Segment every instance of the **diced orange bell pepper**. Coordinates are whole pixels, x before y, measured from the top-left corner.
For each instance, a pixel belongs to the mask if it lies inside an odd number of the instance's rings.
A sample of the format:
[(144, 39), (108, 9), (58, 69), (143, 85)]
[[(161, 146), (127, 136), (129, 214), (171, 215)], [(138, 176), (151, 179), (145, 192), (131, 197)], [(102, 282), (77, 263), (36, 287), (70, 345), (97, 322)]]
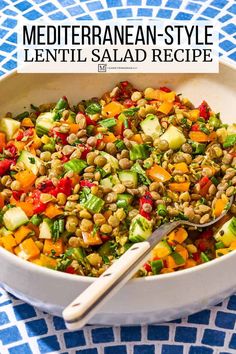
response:
[(162, 100), (167, 102), (171, 102), (175, 101), (176, 96), (176, 92), (173, 91), (169, 92), (163, 92), (162, 90)]
[(174, 168), (177, 173), (188, 173), (189, 171), (188, 165), (184, 162), (182, 162), (174, 164)]
[(14, 141), (14, 143), (13, 143), (16, 148), (19, 152), (23, 150), (26, 144), (26, 142), (20, 141)]
[(28, 238), (18, 245), (20, 246), (15, 247), (14, 252), (15, 252), (17, 256), (26, 260), (29, 260), (37, 258), (39, 256), (40, 252), (39, 248), (36, 245), (32, 238)]
[(24, 118), (21, 123), (21, 126), (24, 127), (34, 127), (34, 124), (30, 118)]
[(173, 192), (184, 192), (188, 191), (190, 187), (190, 183), (188, 182), (184, 182), (180, 183), (170, 183), (169, 185), (169, 189)]
[(4, 197), (0, 192), (0, 211), (4, 206)]
[(107, 118), (114, 117), (118, 115), (122, 112), (123, 107), (120, 103), (116, 101), (113, 101), (109, 103), (102, 108), (102, 116)]
[(134, 134), (130, 139), (130, 140), (135, 142), (139, 144), (143, 144), (143, 140), (141, 134)]
[(9, 251), (12, 252), (13, 252), (13, 248), (16, 246), (16, 242), (15, 238), (11, 235), (7, 235), (1, 238), (1, 242), (4, 248)]
[(44, 213), (47, 217), (51, 219), (59, 215), (63, 214), (63, 211), (56, 207), (53, 203), (49, 203), (45, 211), (44, 212)]
[(104, 219), (108, 219), (112, 214), (112, 211), (109, 209), (110, 210), (106, 210), (103, 214), (103, 216), (106, 218)]
[(192, 110), (188, 112), (189, 114), (189, 119), (194, 122), (198, 120), (200, 112), (199, 109), (195, 109), (193, 110)]
[(102, 242), (102, 241), (98, 233), (86, 232), (82, 232), (82, 234), (83, 240), (85, 244), (90, 246), (97, 245), (101, 244)]
[(159, 106), (158, 111), (163, 113), (167, 115), (171, 111), (173, 107), (173, 103), (169, 102), (165, 101), (167, 102), (164, 102)]
[(220, 216), (225, 208), (227, 203), (225, 200), (221, 199), (217, 199), (214, 206), (213, 211), (213, 215), (216, 217)]
[(170, 241), (175, 241), (179, 243), (182, 243), (187, 239), (188, 235), (187, 231), (183, 228), (178, 228), (178, 229), (171, 233), (168, 237)]
[(22, 225), (24, 226), (19, 227), (16, 231), (14, 235), (15, 237), (15, 239), (18, 245), (19, 244), (29, 235), (30, 232), (31, 234), (32, 230), (26, 226)]
[(4, 151), (3, 150), (4, 147), (5, 149), (6, 143), (6, 137), (4, 133), (0, 132), (0, 152)]
[(220, 249), (217, 249), (216, 252), (216, 258), (218, 258), (229, 253), (231, 250), (228, 248), (224, 248)]
[(147, 175), (153, 180), (159, 182), (163, 182), (167, 181), (171, 179), (171, 176), (168, 171), (167, 171), (163, 168), (162, 167), (157, 165), (158, 164), (154, 164), (151, 168), (146, 171)]
[(214, 131), (213, 131), (209, 134), (208, 138), (209, 136), (209, 141), (213, 141), (217, 139), (217, 133)]
[(78, 133), (78, 132), (80, 129), (80, 125), (78, 124), (73, 123), (71, 124), (70, 125), (70, 133), (74, 133), (74, 134)]
[(39, 138), (35, 131), (34, 130), (34, 135), (32, 139), (33, 141), (32, 145), (30, 146), (34, 149), (37, 149), (41, 147), (42, 143), (41, 139)]
[(193, 141), (201, 143), (208, 142), (209, 140), (209, 135), (208, 135), (203, 132), (199, 131), (190, 131), (189, 134), (190, 139)]
[(117, 140), (117, 139), (113, 133), (109, 132), (108, 132), (103, 135), (103, 139), (102, 139), (104, 143), (108, 143), (111, 142), (111, 143)]
[(235, 250), (236, 248), (236, 241), (233, 241), (230, 245), (230, 247), (228, 247), (232, 250)]
[(12, 204), (17, 206), (18, 207), (19, 207), (25, 212), (28, 217), (31, 217), (33, 214), (33, 203), (25, 202), (18, 201), (14, 201), (12, 200), (13, 203)]
[(190, 258), (188, 259), (187, 259), (185, 264), (184, 267), (185, 269), (193, 267), (197, 265), (197, 263), (194, 259)]
[(44, 255), (46, 254), (41, 253), (40, 256), (40, 263), (41, 263), (40, 265), (51, 269), (55, 269), (57, 265), (57, 260), (51, 257)]
[(122, 135), (124, 127), (123, 125), (123, 121), (118, 119), (116, 124), (117, 125), (113, 127), (113, 132), (115, 136), (117, 136)]
[(21, 171), (14, 175), (15, 179), (19, 182), (20, 182), (21, 188), (22, 189), (25, 191), (30, 189), (34, 183), (37, 177), (36, 176), (32, 171), (28, 170), (23, 170), (25, 171)]
[(47, 255), (51, 254), (52, 251), (55, 252), (55, 256), (60, 256), (60, 254), (62, 254), (64, 250), (64, 245), (62, 239), (60, 239), (55, 242), (54, 242), (50, 239), (46, 239), (44, 243), (43, 252), (46, 256)]
[(160, 274), (166, 274), (174, 272), (174, 269), (168, 268), (162, 268), (162, 271), (161, 269)]
[(70, 178), (71, 180), (71, 182), (73, 187), (77, 184), (78, 184), (81, 178), (82, 177), (78, 175), (74, 175)]

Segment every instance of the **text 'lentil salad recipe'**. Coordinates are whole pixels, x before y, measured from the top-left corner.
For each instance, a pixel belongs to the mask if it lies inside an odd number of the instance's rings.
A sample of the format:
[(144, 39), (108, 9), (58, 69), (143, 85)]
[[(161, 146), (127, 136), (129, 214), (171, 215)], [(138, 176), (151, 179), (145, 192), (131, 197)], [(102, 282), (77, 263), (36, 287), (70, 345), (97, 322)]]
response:
[[(190, 101), (166, 87), (148, 88), (140, 92), (127, 81), (119, 83), (111, 92), (107, 92), (99, 99), (84, 100), (75, 106), (70, 106), (66, 97), (62, 97), (56, 104), (43, 104), (38, 107), (31, 104), (31, 111), (24, 112), (13, 118), (9, 112), (0, 121), (0, 245), (20, 257), (36, 264), (72, 274), (98, 276), (104, 272), (111, 263), (128, 249), (133, 243), (145, 240), (161, 224), (175, 220), (186, 220), (203, 224), (213, 219), (229, 208), (229, 198), (236, 193), (236, 125), (226, 125), (221, 122), (219, 113), (214, 113), (205, 100), (196, 108)], [(236, 207), (234, 203), (230, 211), (214, 228), (203, 231), (181, 227), (172, 232), (154, 248), (149, 261), (138, 272), (139, 276), (167, 273), (195, 266), (226, 254), (236, 249)]]

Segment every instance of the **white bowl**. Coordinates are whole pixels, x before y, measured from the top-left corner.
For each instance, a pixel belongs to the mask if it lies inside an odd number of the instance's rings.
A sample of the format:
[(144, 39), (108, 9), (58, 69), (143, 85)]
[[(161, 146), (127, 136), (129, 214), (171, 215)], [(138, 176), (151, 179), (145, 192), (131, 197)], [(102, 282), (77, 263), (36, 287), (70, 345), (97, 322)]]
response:
[[(66, 95), (73, 104), (81, 99), (100, 95), (111, 88), (119, 81), (129, 80), (138, 88), (168, 86), (190, 98), (195, 104), (200, 104), (204, 98), (211, 105), (216, 112), (220, 111), (225, 122), (229, 123), (235, 121), (234, 112), (236, 72), (232, 67), (220, 64), (220, 74), (85, 74), (13, 74), (4, 78), (0, 83), (0, 116), (9, 111), (16, 113), (23, 111), (32, 103), (37, 104), (56, 101), (61, 95)], [(94, 316), (90, 323), (115, 325), (122, 324), (146, 323), (166, 321), (185, 316), (219, 302), (224, 298), (232, 294), (236, 289), (235, 265), (236, 261), (236, 251), (223, 257), (193, 268), (174, 273), (137, 279), (133, 279)], [(86, 277), (72, 275), (54, 271), (25, 261), (0, 248), (0, 257), (1, 263), (0, 280), (5, 288), (23, 300), (43, 310), (53, 314), (60, 315), (63, 308), (82, 291), (95, 279)]]

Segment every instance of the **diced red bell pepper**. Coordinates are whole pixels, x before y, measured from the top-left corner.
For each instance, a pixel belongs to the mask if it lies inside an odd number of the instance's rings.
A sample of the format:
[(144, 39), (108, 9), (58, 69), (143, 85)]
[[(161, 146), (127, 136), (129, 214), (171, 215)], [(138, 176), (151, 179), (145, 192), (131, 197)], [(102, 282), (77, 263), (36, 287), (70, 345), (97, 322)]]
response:
[(145, 263), (143, 267), (144, 267), (144, 268), (147, 272), (151, 272), (152, 269), (150, 264), (149, 263)]
[(84, 147), (84, 149), (81, 153), (81, 159), (85, 160), (87, 156), (87, 155), (91, 150), (91, 148), (83, 145), (82, 144), (78, 145)]
[(104, 235), (100, 235), (101, 240), (104, 242), (106, 242), (110, 240), (110, 237), (108, 235), (102, 234)]
[(205, 230), (205, 231), (200, 234), (202, 235), (200, 235), (202, 239), (206, 239), (207, 240), (213, 237), (213, 233), (214, 234), (212, 229), (207, 229), (209, 230)]
[(194, 260), (198, 263), (200, 262), (200, 252), (195, 252), (197, 253), (193, 253), (192, 256)]
[(199, 184), (201, 188), (205, 186), (210, 180), (208, 177), (209, 176), (205, 176), (203, 177), (199, 180)]
[(210, 117), (210, 109), (206, 101), (203, 101), (199, 107), (199, 111), (200, 111), (199, 113), (200, 117), (205, 118), (203, 119), (208, 120)]
[(34, 203), (33, 212), (35, 214), (40, 214), (44, 212), (46, 210), (47, 206), (48, 203), (43, 203), (38, 200), (38, 201)]
[(86, 124), (88, 125), (92, 125), (96, 126), (97, 124), (97, 122), (96, 121), (91, 119), (88, 115), (84, 115), (86, 120)]
[(69, 155), (63, 155), (61, 159), (60, 159), (63, 163), (67, 163), (65, 162), (69, 161)]
[(2, 176), (9, 170), (11, 165), (13, 162), (12, 160), (8, 159), (3, 159), (5, 160), (1, 160), (0, 163), (0, 176)]
[(18, 141), (21, 141), (24, 136), (24, 135), (23, 131), (19, 131), (16, 137), (17, 142)]
[(202, 252), (206, 251), (208, 247), (208, 244), (206, 240), (202, 239), (200, 239), (198, 243), (198, 250)]
[(146, 213), (143, 209), (143, 205), (146, 204), (151, 204), (149, 205), (153, 206), (153, 200), (151, 195), (150, 192), (148, 192), (143, 196), (141, 197), (139, 201), (140, 205), (139, 213), (144, 217), (148, 219), (149, 221), (151, 218), (151, 214), (147, 212)]
[(56, 188), (57, 193), (63, 193), (67, 196), (71, 195), (72, 191), (72, 182), (70, 178), (69, 177), (65, 177), (60, 179)]
[(123, 105), (127, 108), (129, 108), (136, 105), (136, 102), (134, 102), (130, 99), (125, 99), (123, 103)]
[(147, 212), (146, 212), (141, 208), (140, 207), (139, 214), (141, 215), (146, 218), (146, 219), (151, 220), (151, 214)]
[(67, 273), (71, 274), (75, 274), (76, 273), (75, 269), (71, 266), (68, 266), (65, 271)]
[(24, 136), (31, 136), (35, 133), (34, 132), (33, 128), (30, 128), (24, 131)]
[(90, 187), (95, 186), (95, 184), (87, 180), (81, 180), (79, 183), (81, 187), (87, 187), (92, 188)]
[(6, 148), (4, 149), (7, 150), (11, 153), (12, 157), (15, 157), (17, 153), (17, 149), (13, 143), (8, 143)]
[(51, 180), (45, 180), (47, 181), (43, 181), (38, 187), (38, 189), (44, 193), (51, 193), (49, 192), (53, 189), (55, 189), (55, 187), (52, 182)]
[(68, 133), (62, 133), (58, 131), (54, 128), (50, 131), (50, 135), (54, 136), (58, 140), (64, 145), (67, 145), (68, 144), (67, 140), (68, 136)]
[(196, 123), (192, 125), (191, 130), (192, 131), (200, 131), (200, 129), (199, 124)]
[(12, 191), (12, 195), (14, 199), (18, 201), (19, 200), (20, 200), (21, 195), (25, 192), (21, 190), (18, 191)]
[(160, 87), (160, 90), (165, 92), (168, 93), (172, 91), (172, 90), (167, 87), (163, 86), (165, 87)]

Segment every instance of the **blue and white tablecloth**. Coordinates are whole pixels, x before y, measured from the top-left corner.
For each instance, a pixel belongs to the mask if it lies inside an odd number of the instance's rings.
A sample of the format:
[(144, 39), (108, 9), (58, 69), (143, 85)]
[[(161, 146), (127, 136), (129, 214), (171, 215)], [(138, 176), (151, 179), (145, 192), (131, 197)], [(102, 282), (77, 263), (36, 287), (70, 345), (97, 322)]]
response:
[[(68, 353), (83, 354), (231, 354), (236, 353), (236, 333), (235, 329), (236, 317), (236, 294), (213, 308), (204, 310), (187, 318), (157, 325), (123, 327), (101, 327), (87, 326), (82, 330), (74, 332), (67, 331), (61, 318), (43, 313), (8, 294), (0, 288), (0, 354), (36, 354), (57, 353), (64, 354)], [(213, 19), (217, 21), (220, 27), (220, 55), (227, 61), (236, 65), (236, 1), (231, 0), (72, 0), (0, 0), (0, 76), (16, 68), (16, 24), (22, 18), (36, 20), (43, 17), (53, 20), (62, 20), (71, 17), (77, 20), (110, 20), (114, 18), (154, 18), (183, 20), (198, 19)]]

